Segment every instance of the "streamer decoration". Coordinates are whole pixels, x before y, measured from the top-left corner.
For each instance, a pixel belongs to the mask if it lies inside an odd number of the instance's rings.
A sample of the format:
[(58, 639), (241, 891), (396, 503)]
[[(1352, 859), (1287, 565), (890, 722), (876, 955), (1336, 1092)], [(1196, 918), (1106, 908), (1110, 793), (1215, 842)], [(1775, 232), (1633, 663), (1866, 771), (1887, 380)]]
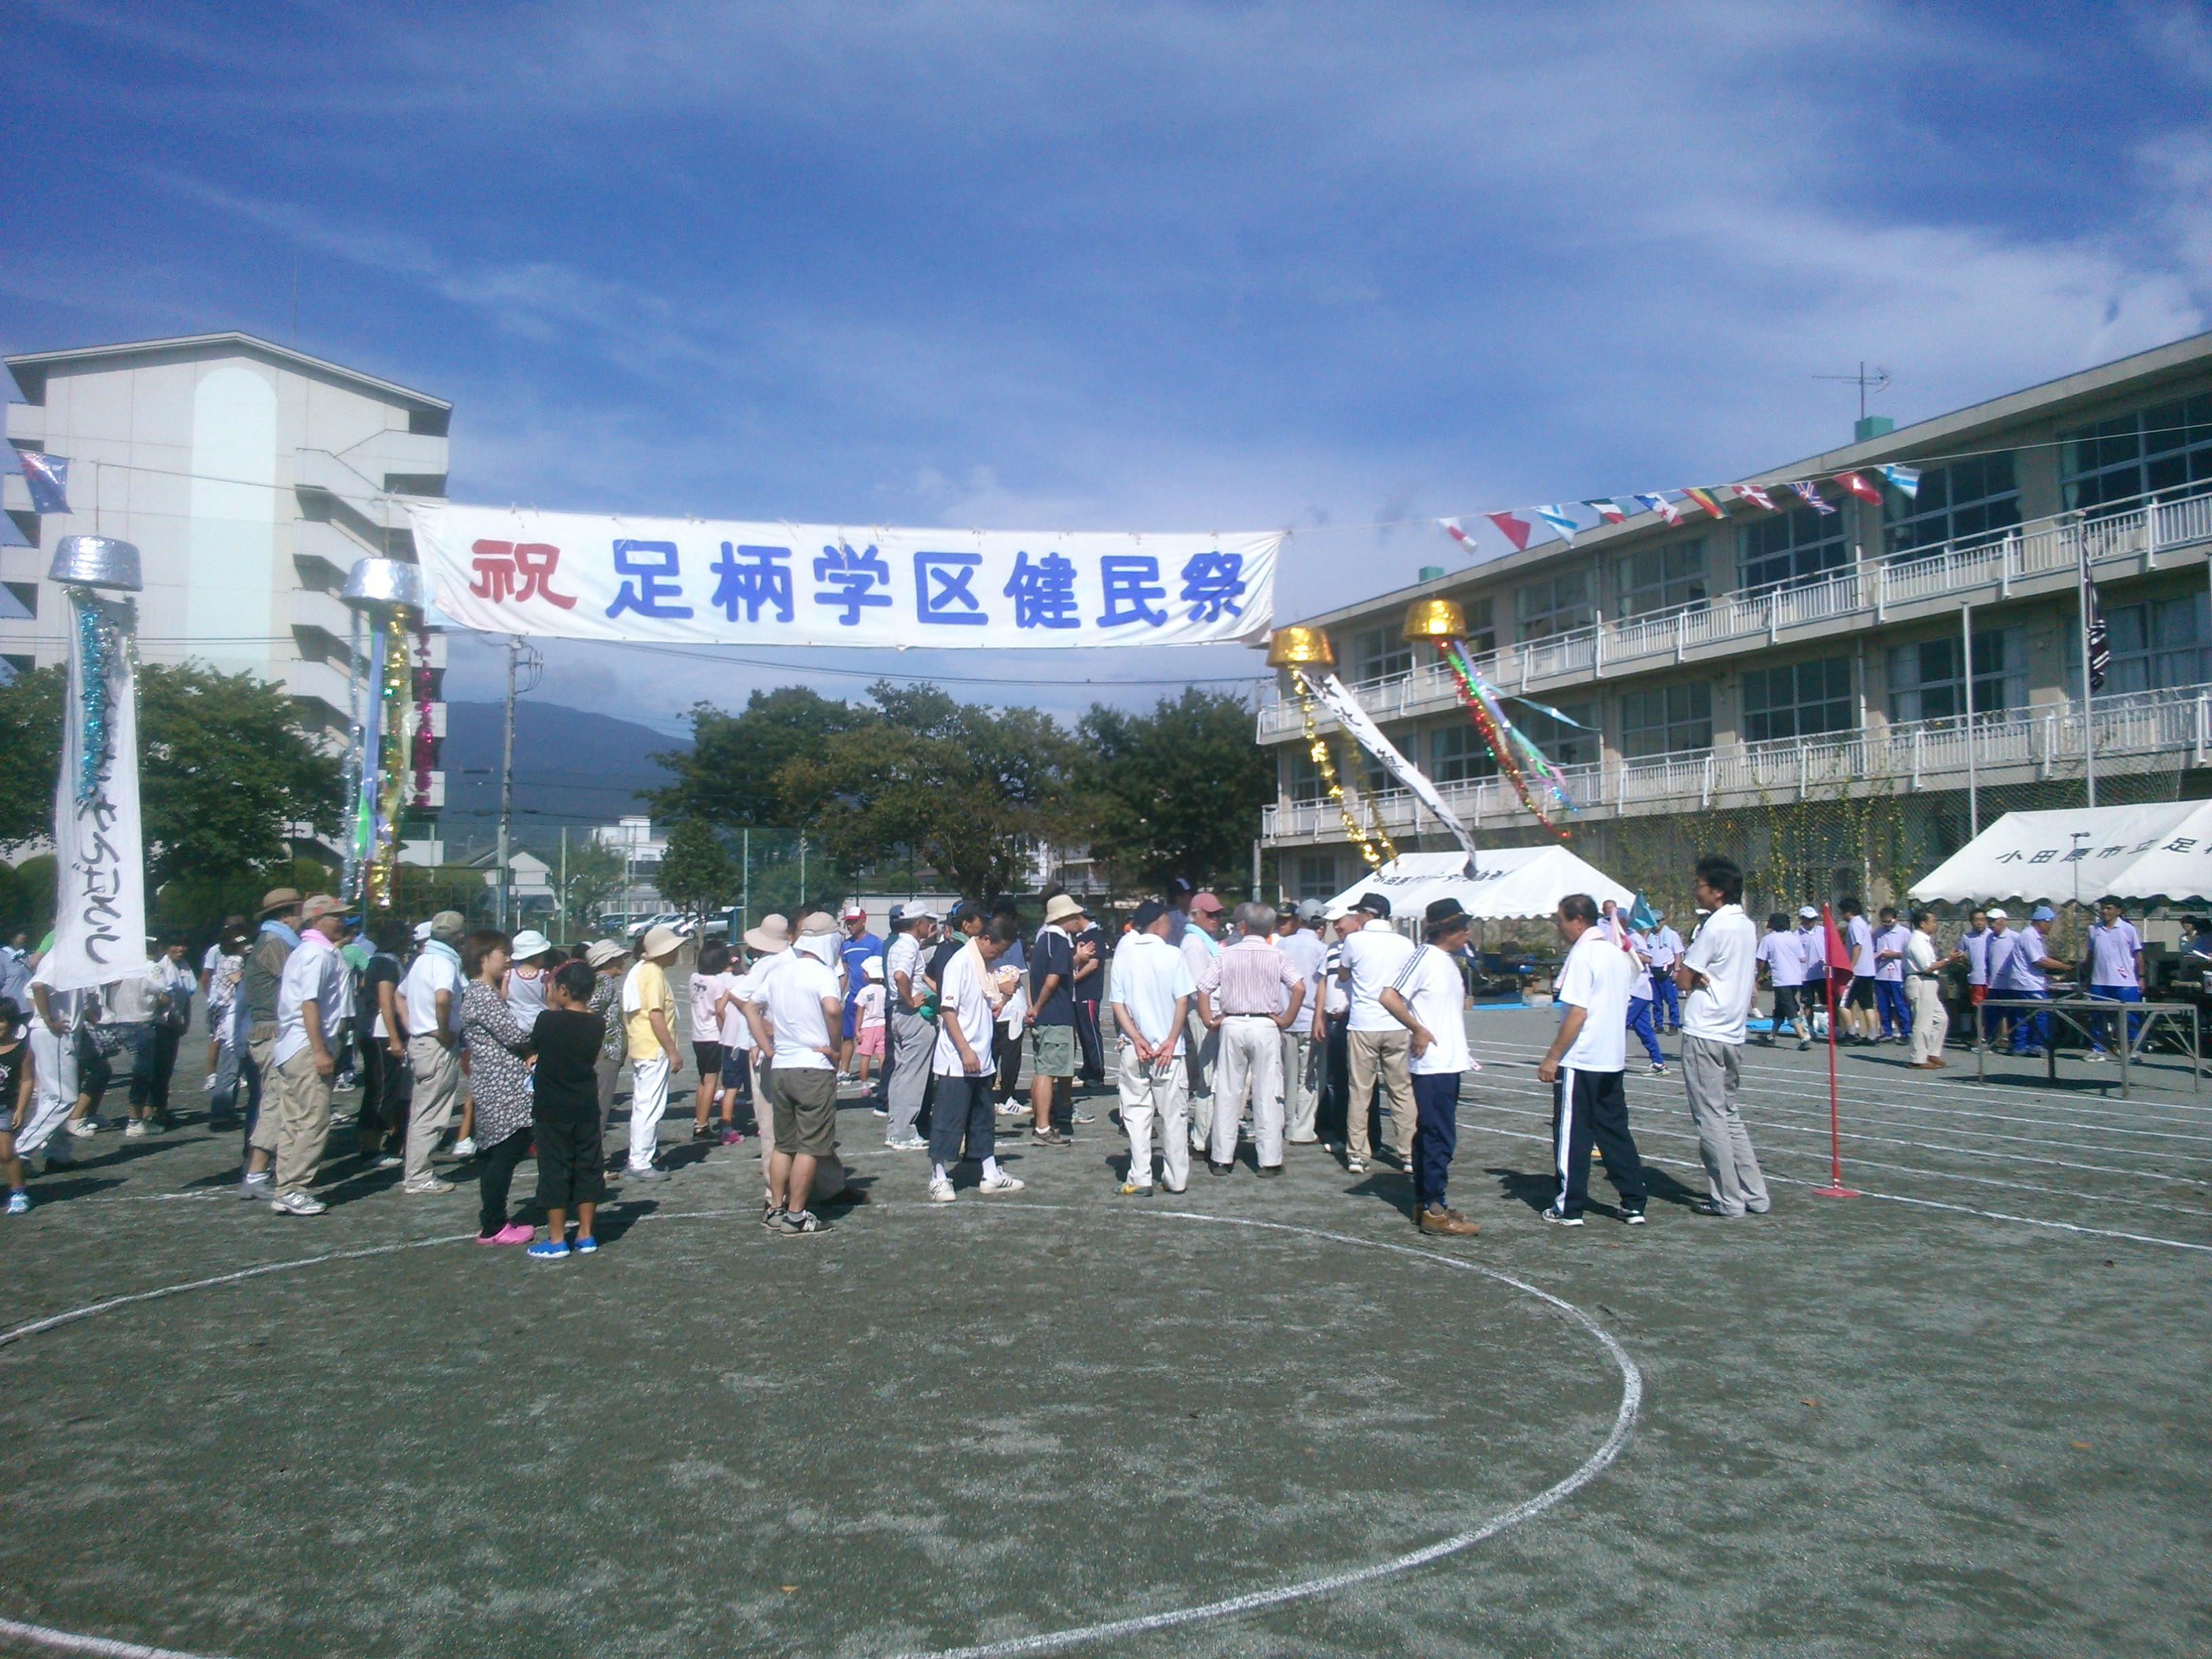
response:
[(83, 669), (81, 703), (83, 739), (74, 797), (81, 807), (97, 793), (112, 750), (112, 688), (117, 658), (125, 649), (135, 620), (135, 606), (131, 600), (110, 601), (96, 598), (89, 590), (79, 589), (76, 611)]
[(1328, 799), (1337, 808), (1348, 840), (1358, 848), (1371, 870), (1398, 856), (1375, 808), (1370, 803), (1367, 825), (1363, 825), (1347, 798), (1328, 741), (1320, 734), (1314, 708), (1315, 694), (1304, 671), (1309, 666), (1327, 670), (1334, 666), (1334, 649), (1324, 630), (1303, 626), (1276, 629), (1270, 640), (1268, 665), (1288, 669), (1303, 719), (1303, 733), (1308, 753), (1324, 784)]
[(1546, 830), (1564, 841), (1570, 832), (1553, 822), (1553, 812), (1573, 813), (1576, 810), (1557, 766), (1504, 714), (1500, 694), (1477, 669), (1465, 650), (1466, 623), (1459, 605), (1449, 599), (1418, 600), (1408, 611), (1401, 635), (1408, 641), (1429, 640), (1450, 673), (1457, 693), (1503, 775), (1511, 784), (1522, 805)]

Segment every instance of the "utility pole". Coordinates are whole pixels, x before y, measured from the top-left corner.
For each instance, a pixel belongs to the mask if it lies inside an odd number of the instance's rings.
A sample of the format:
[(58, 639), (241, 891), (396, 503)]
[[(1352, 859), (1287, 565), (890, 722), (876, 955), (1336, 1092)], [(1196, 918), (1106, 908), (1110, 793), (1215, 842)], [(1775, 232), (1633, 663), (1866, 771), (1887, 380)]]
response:
[(750, 925), (750, 826), (742, 830), (741, 872), (740, 933)]
[(799, 859), (799, 903), (800, 913), (804, 915), (805, 908), (805, 884), (807, 843), (805, 836), (802, 831), (798, 842)]
[(502, 931), (509, 931), (512, 891), (511, 836), (513, 761), (518, 670), (526, 671), (530, 678), (520, 689), (525, 692), (535, 688), (542, 673), (543, 659), (519, 636), (509, 637), (505, 686), (501, 802), (496, 853), (498, 905), (497, 927)]
[(568, 899), (567, 875), (568, 826), (564, 824), (561, 827), (560, 866), (560, 884), (556, 920), (562, 939), (568, 937), (567, 912)]

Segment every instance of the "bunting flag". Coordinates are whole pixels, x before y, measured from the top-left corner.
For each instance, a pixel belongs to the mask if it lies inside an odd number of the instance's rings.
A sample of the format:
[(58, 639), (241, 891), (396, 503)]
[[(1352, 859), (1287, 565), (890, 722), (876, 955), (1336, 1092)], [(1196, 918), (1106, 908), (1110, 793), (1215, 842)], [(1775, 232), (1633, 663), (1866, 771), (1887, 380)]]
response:
[(1534, 526), (1510, 511), (1489, 513), (1486, 515), (1512, 544), (1516, 550), (1525, 550), (1528, 544)]
[(1583, 504), (1597, 513), (1602, 521), (1608, 524), (1618, 524), (1625, 522), (1626, 513), (1612, 499), (1598, 498), (1585, 501)]
[(1584, 723), (1566, 715), (1558, 708), (1523, 696), (1506, 694), (1502, 700), (1515, 702), (1545, 714), (1560, 724), (1586, 731), (1594, 729)]
[(1705, 489), (1692, 487), (1685, 489), (1682, 493), (1690, 500), (1717, 520), (1724, 517), (1724, 511), (1716, 499)]
[(1909, 498), (1917, 498), (1921, 476), (1919, 470), (1899, 464), (1884, 464), (1876, 468), (1888, 481)]
[(70, 512), (66, 493), (70, 462), (68, 458), (27, 450), (18, 450), (18, 459), (31, 496), (33, 511), (41, 514), (65, 514)]
[(1678, 526), (1681, 521), (1680, 514), (1673, 503), (1668, 501), (1663, 494), (1638, 494), (1632, 498), (1649, 510), (1658, 514), (1670, 526)]
[(1476, 545), (1472, 535), (1464, 528), (1461, 520), (1454, 519), (1441, 519), (1437, 521), (1442, 528), (1456, 541), (1471, 551)]
[(1532, 509), (1536, 515), (1553, 528), (1563, 540), (1571, 545), (1577, 533), (1583, 528), (1565, 509), (1564, 505), (1537, 506)]
[(1769, 511), (1778, 510), (1775, 503), (1765, 489), (1753, 484), (1740, 483), (1733, 486), (1739, 497), (1751, 501), (1759, 507)]
[(1788, 487), (1798, 495), (1813, 510), (1820, 514), (1833, 514), (1837, 510), (1834, 505), (1828, 502), (1820, 492), (1817, 484), (1810, 481), (1793, 481)]
[(1859, 473), (1852, 471), (1836, 475), (1835, 481), (1851, 495), (1871, 503), (1881, 504), (1882, 498), (1880, 489)]

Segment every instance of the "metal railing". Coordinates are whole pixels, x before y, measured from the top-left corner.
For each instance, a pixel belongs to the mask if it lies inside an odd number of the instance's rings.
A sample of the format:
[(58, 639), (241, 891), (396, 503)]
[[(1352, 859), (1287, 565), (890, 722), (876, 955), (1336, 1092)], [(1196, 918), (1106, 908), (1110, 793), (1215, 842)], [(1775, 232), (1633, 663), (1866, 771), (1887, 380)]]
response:
[[(2212, 492), (2094, 517), (2075, 511), (1929, 553), (1863, 564), (1802, 586), (1734, 592), (1667, 612), (1641, 616), (1498, 648), (1474, 659), (1487, 679), (1510, 692), (1561, 680), (1599, 678), (1616, 666), (1642, 668), (1735, 643), (1774, 643), (1791, 630), (1860, 617), (1885, 621), (1890, 609), (1989, 589), (2006, 598), (2015, 583), (2072, 571), (2084, 555), (2092, 567), (2129, 559), (2154, 564), (2160, 551), (2212, 542)], [(1408, 672), (1354, 685), (1355, 695), (1373, 717), (1384, 721), (1434, 713), (1457, 702), (1453, 680), (1441, 665), (1429, 661)], [(1299, 709), (1272, 685), (1262, 691), (1256, 735), (1262, 743), (1303, 729)]]
[[(1688, 811), (1884, 788), (1900, 793), (1965, 787), (1970, 740), (1976, 769), (1985, 785), (2046, 779), (2081, 761), (2085, 724), (2078, 704), (2069, 702), (1974, 716), (1971, 735), (1960, 718), (1903, 723), (1844, 736), (1793, 739), (1560, 769), (1566, 789), (1584, 817)], [(2100, 770), (2140, 770), (2163, 757), (2186, 756), (2191, 764), (2212, 763), (2212, 684), (2096, 700), (2094, 737)], [(1438, 783), (1445, 801), (1471, 825), (1524, 826), (1534, 823), (1504, 779)], [(1262, 838), (1291, 841), (1333, 840), (1341, 836), (1338, 809), (1322, 800), (1263, 809)], [(1434, 826), (1409, 791), (1390, 790), (1365, 796), (1393, 835)]]

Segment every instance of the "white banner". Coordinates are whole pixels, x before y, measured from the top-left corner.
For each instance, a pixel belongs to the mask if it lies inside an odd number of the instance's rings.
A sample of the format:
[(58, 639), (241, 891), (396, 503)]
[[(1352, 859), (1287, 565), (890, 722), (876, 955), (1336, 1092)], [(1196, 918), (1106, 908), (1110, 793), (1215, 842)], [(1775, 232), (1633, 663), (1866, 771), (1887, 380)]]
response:
[(1005, 532), (635, 519), (509, 510), (410, 501), (406, 503), (435, 619), (454, 627), (502, 634), (690, 644), (1022, 648), (1236, 642), (1266, 637), (1281, 532), (1233, 535)]
[[(100, 986), (151, 971), (145, 952), (145, 902), (134, 668), (131, 652), (136, 609), (131, 601), (106, 601), (70, 588), (71, 628), (67, 707), (56, 801), (55, 830), (58, 867), (55, 939), (40, 973), (58, 990)], [(88, 678), (105, 678), (105, 697), (96, 714), (88, 717), (85, 688)], [(88, 632), (106, 673), (95, 675), (85, 659)]]
[(1470, 855), (1480, 850), (1474, 837), (1444, 801), (1431, 781), (1391, 743), (1334, 672), (1307, 681), (1322, 703), (1347, 731), (1431, 811)]

